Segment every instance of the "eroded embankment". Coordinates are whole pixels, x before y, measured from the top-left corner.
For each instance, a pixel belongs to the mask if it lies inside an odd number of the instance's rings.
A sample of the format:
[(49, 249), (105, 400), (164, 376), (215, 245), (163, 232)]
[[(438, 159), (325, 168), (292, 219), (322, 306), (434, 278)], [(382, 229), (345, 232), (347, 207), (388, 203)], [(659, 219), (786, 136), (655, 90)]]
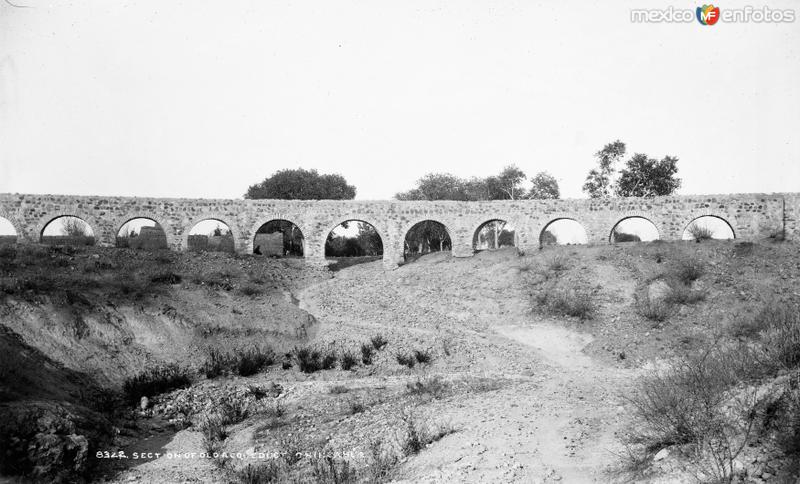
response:
[(313, 320), (286, 297), (310, 280), (327, 277), (324, 272), (306, 269), (296, 262), (234, 257), (223, 254), (195, 254), (153, 253), (97, 248), (80, 249), (34, 246), (3, 247), (0, 256), (0, 422), (1, 473), (34, 475), (44, 479), (73, 479), (85, 474), (91, 466), (95, 449), (110, 447), (115, 434), (137, 435), (136, 423), (129, 423), (130, 404), (124, 400), (124, 383), (142, 372), (172, 364), (191, 378), (205, 364), (210, 350), (235, 351), (257, 345), (281, 352), (307, 340), (317, 330)]

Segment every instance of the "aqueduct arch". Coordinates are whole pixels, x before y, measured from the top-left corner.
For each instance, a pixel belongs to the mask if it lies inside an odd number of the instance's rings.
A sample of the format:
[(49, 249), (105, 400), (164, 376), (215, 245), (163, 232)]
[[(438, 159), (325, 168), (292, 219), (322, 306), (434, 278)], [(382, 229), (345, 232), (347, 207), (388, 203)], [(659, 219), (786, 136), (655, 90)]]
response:
[(14, 226), (20, 243), (37, 242), (45, 225), (55, 218), (66, 215), (80, 217), (92, 227), (97, 245), (113, 247), (118, 227), (130, 218), (142, 217), (154, 220), (164, 229), (170, 249), (186, 250), (189, 233), (194, 224), (205, 219), (220, 219), (232, 230), (236, 252), (252, 253), (254, 236), (259, 227), (269, 220), (280, 219), (291, 221), (303, 232), (306, 246), (305, 258), (312, 263), (324, 261), (325, 242), (329, 232), (344, 220), (362, 220), (374, 226), (382, 239), (384, 264), (390, 268), (402, 261), (405, 235), (414, 224), (426, 220), (434, 220), (446, 225), (452, 244), (452, 255), (458, 257), (472, 256), (474, 230), (487, 220), (497, 219), (506, 221), (514, 226), (518, 249), (525, 251), (538, 250), (542, 230), (556, 218), (572, 218), (584, 226), (589, 244), (607, 244), (610, 232), (617, 222), (630, 216), (643, 216), (654, 223), (662, 240), (680, 240), (687, 225), (700, 216), (710, 215), (726, 220), (737, 238), (760, 238), (780, 229), (789, 239), (800, 238), (800, 193), (695, 195), (645, 198), (581, 199), (569, 200), (518, 200), (475, 202), (447, 201), (338, 201), (184, 199), (53, 195), (0, 194), (0, 214)]

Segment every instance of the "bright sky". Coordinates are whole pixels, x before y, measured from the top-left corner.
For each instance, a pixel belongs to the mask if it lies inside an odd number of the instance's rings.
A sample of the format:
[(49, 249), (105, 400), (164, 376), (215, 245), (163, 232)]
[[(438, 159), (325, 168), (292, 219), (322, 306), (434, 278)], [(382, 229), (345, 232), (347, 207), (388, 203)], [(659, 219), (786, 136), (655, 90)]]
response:
[[(358, 190), (358, 199), (384, 199), (410, 187), (425, 172), (444, 171), (464, 176), (489, 175), (514, 162), (530, 175), (543, 170), (556, 175), (565, 197), (582, 197), (580, 188), (597, 150), (617, 137), (628, 143), (630, 152), (678, 156), (683, 193), (800, 191), (800, 24), (633, 24), (629, 8), (695, 8), (699, 3), (656, 1), (434, 1), (430, 0), (182, 1), (70, 1), (10, 0), (34, 8), (13, 8), (0, 0), (0, 192), (20, 192), (189, 197), (241, 197), (247, 187), (279, 169), (299, 166), (343, 174)], [(796, 1), (769, 0), (770, 8), (798, 8)], [(722, 9), (744, 6), (745, 2), (726, 1)]]

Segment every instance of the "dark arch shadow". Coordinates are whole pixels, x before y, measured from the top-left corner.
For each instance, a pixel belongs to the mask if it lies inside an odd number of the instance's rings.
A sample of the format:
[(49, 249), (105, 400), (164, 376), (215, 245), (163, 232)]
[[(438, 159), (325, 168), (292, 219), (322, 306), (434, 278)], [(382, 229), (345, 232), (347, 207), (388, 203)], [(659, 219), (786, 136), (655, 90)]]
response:
[(159, 222), (152, 218), (143, 216), (129, 218), (120, 226), (115, 237), (115, 245), (119, 248), (128, 248), (146, 250), (160, 250), (168, 248), (166, 234)]
[[(736, 234), (732, 225), (723, 217), (716, 215), (701, 215), (691, 220), (684, 229), (682, 236), (682, 240), (698, 240), (711, 239), (730, 240), (736, 238)], [(719, 236), (721, 232), (729, 232), (730, 236)], [(699, 222), (702, 218), (703, 222)]]
[(631, 215), (618, 220), (612, 228), (609, 234), (609, 243), (640, 242), (649, 242), (655, 240), (659, 240), (661, 237), (657, 227), (651, 220), (646, 217), (638, 215)]
[(229, 224), (222, 220), (214, 218), (209, 218), (200, 220), (193, 224), (188, 233), (186, 242), (188, 250), (202, 252), (206, 251), (211, 252), (227, 252), (231, 253), (235, 252), (235, 245), (233, 232)]
[(41, 243), (51, 245), (91, 246), (95, 244), (95, 237), (94, 230), (86, 221), (79, 217), (72, 215), (60, 215), (47, 222), (39, 235)]
[(583, 225), (575, 219), (566, 217), (561, 217), (549, 221), (542, 230), (540, 234), (539, 241), (540, 247), (551, 245), (579, 245), (588, 244), (588, 235)]
[(404, 239), (404, 261), (413, 261), (425, 254), (433, 252), (452, 251), (452, 242), (448, 228), (442, 223), (431, 219), (427, 219), (414, 224), (407, 232)]
[(490, 219), (480, 224), (475, 230), (472, 243), (473, 251), (490, 250), (494, 250), (506, 247), (514, 247), (517, 245), (515, 228), (505, 220), (499, 219)]
[(363, 220), (355, 219), (350, 219), (341, 222), (331, 229), (325, 241), (325, 246), (324, 250), (325, 258), (335, 260), (335, 264), (329, 266), (333, 271), (357, 264), (376, 261), (382, 259), (384, 254), (382, 237), (375, 226)]
[(276, 257), (304, 257), (305, 251), (305, 239), (303, 234), (299, 227), (291, 221), (283, 219), (271, 219), (261, 225), (256, 231), (254, 236), (253, 249), (254, 254)]

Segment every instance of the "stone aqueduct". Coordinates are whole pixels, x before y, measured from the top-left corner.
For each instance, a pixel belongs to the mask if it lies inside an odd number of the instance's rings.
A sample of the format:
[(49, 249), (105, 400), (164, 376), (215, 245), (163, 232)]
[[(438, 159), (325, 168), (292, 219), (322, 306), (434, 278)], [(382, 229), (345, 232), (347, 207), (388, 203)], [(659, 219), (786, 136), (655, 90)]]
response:
[(383, 242), (385, 266), (392, 267), (403, 260), (405, 234), (418, 222), (432, 219), (445, 225), (450, 235), (455, 256), (473, 255), (473, 237), (477, 228), (487, 221), (498, 219), (512, 223), (516, 229), (517, 246), (524, 251), (539, 248), (539, 236), (548, 224), (559, 219), (573, 219), (584, 227), (590, 244), (608, 243), (611, 230), (619, 221), (631, 217), (643, 217), (653, 222), (663, 240), (680, 240), (687, 226), (697, 217), (709, 215), (724, 219), (732, 228), (736, 238), (749, 239), (763, 237), (778, 230), (788, 238), (800, 238), (800, 193), (777, 194), (738, 194), (599, 199), (526, 200), (473, 202), (445, 201), (323, 201), (187, 199), (55, 195), (0, 194), (0, 215), (13, 223), (21, 243), (38, 242), (46, 224), (58, 217), (68, 215), (80, 217), (91, 226), (98, 244), (112, 247), (119, 228), (127, 221), (138, 217), (153, 219), (165, 230), (169, 247), (175, 250), (186, 250), (189, 230), (200, 221), (214, 219), (225, 223), (232, 229), (237, 252), (252, 253), (254, 236), (259, 227), (270, 220), (288, 220), (298, 226), (305, 236), (306, 259), (319, 262), (324, 260), (325, 241), (330, 231), (343, 221), (358, 220), (370, 223), (376, 228)]

